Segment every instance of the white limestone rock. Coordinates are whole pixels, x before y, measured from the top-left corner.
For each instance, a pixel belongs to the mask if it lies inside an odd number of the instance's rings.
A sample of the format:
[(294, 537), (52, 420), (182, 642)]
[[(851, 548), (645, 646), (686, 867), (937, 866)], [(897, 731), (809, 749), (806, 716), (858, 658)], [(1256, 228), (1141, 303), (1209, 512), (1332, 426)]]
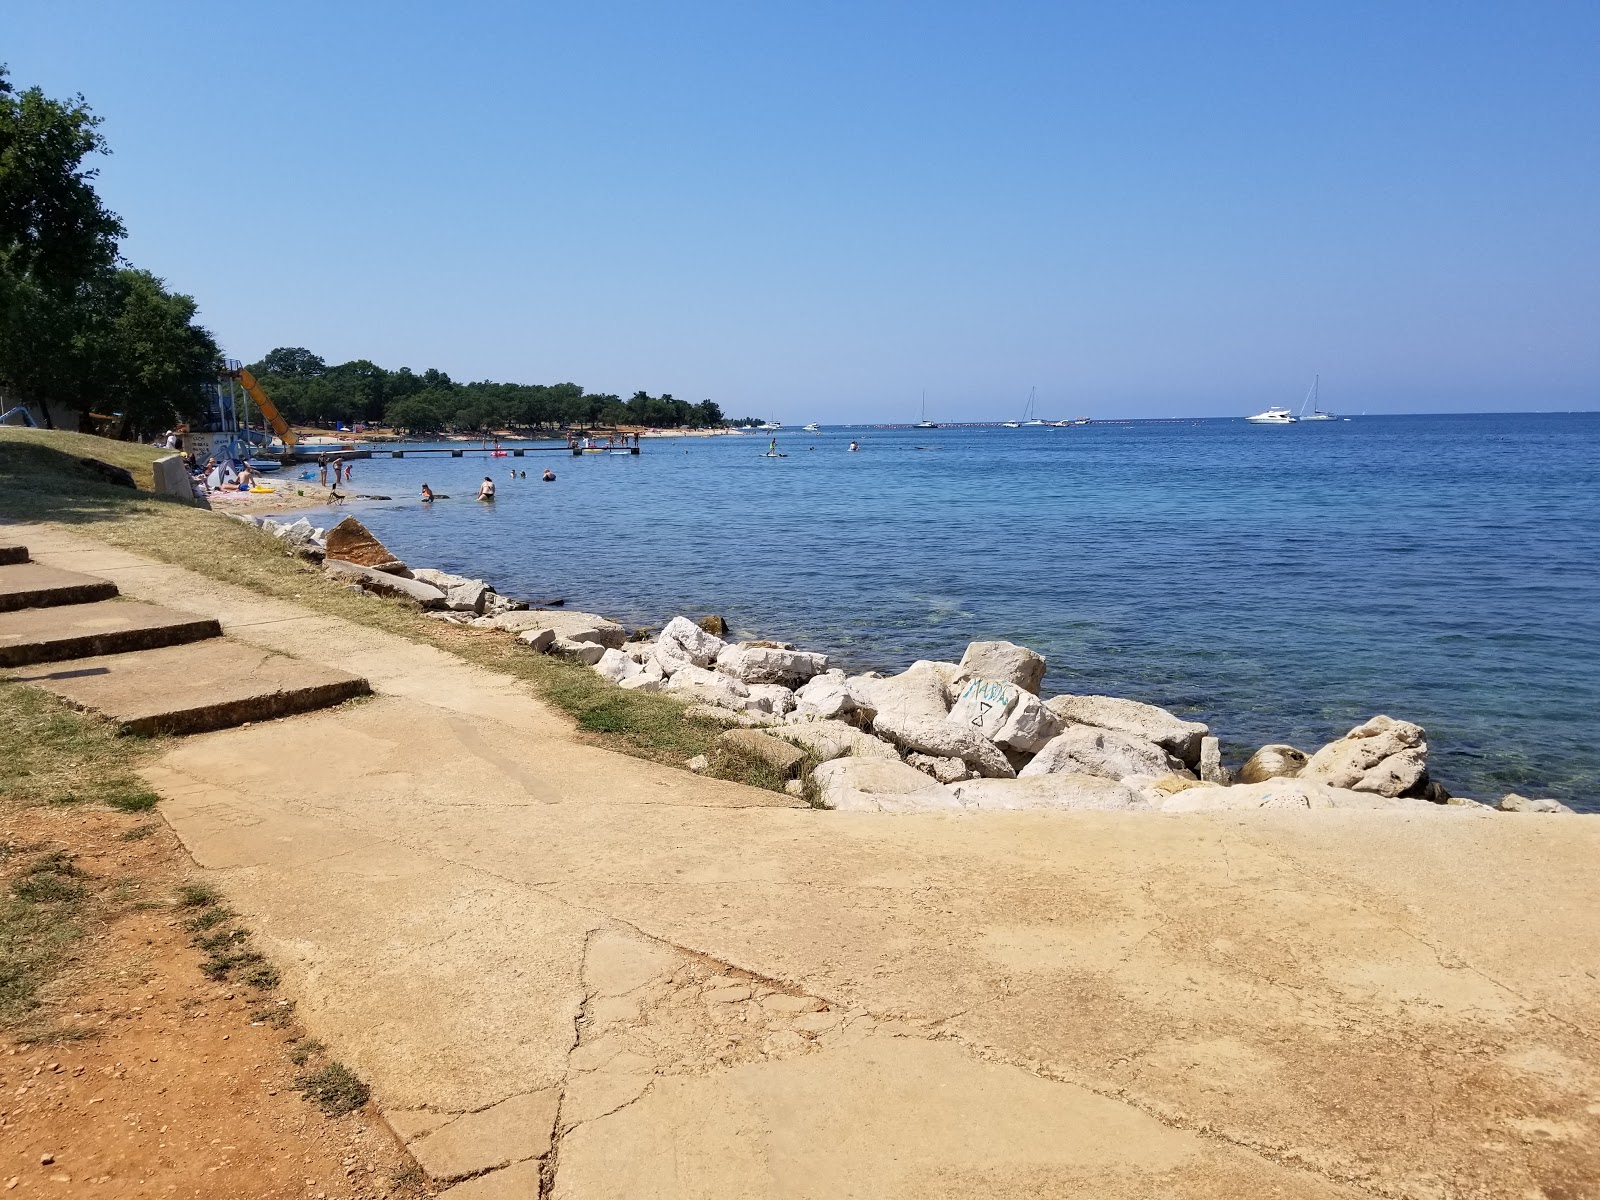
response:
[(752, 728), (764, 728), (784, 723), (783, 719), (768, 713), (742, 711), (704, 702), (689, 705), (685, 711), (685, 715), (694, 718), (710, 720), (725, 725)]
[(944, 687), (946, 708), (954, 704), (962, 688), (971, 677), (973, 673), (959, 664), (936, 660), (917, 660), (907, 669), (907, 673), (922, 672), (931, 672), (939, 677)]
[(1045, 745), (1019, 774), (1028, 777), (1046, 774), (1067, 773), (1118, 779), (1133, 775), (1161, 776), (1167, 773), (1172, 757), (1162, 748), (1144, 740), (1112, 730), (1083, 725), (1071, 725)]
[(778, 716), (782, 716), (794, 710), (796, 703), (795, 693), (788, 688), (778, 684), (754, 684), (748, 686), (748, 707)]
[(1318, 750), (1300, 773), (1300, 777), (1320, 782), (1333, 787), (1373, 793), (1389, 797), (1399, 796), (1425, 782), (1427, 754), (1426, 736), (1422, 728), (1414, 724), (1378, 715)]
[(1285, 744), (1268, 744), (1258, 749), (1243, 765), (1233, 782), (1247, 784), (1259, 783), (1274, 778), (1293, 778), (1299, 776), (1309, 760), (1309, 756), (1292, 746)]
[(716, 667), (719, 672), (745, 684), (777, 683), (796, 688), (827, 669), (828, 660), (825, 654), (802, 651), (767, 642), (740, 642), (725, 646), (716, 656)]
[(959, 666), (973, 676), (1003, 681), (1037, 695), (1046, 669), (1046, 660), (1032, 650), (1008, 641), (984, 641), (969, 643)]
[(868, 723), (876, 714), (876, 709), (851, 686), (842, 670), (831, 669), (814, 677), (795, 691), (795, 711), (804, 716), (818, 720), (845, 720), (855, 724)]
[(578, 641), (557, 635), (548, 645), (546, 652), (554, 656), (593, 667), (608, 652), (608, 648), (592, 641)]
[(1036, 754), (1062, 731), (1063, 723), (1038, 697), (1026, 691), (1021, 691), (1017, 702), (992, 739), (1004, 750), (1021, 754)]
[[(1561, 802), (1550, 798), (1527, 798), (1515, 793), (1508, 793), (1495, 806), (1499, 811), (1510, 812), (1560, 814), (1572, 814), (1575, 810)], [(1456, 803), (1455, 797), (1450, 803)]]
[(505, 612), (494, 617), (492, 623), (495, 627), (519, 634), (531, 629), (550, 628), (558, 639), (591, 642), (606, 648), (620, 648), (626, 640), (626, 631), (623, 626), (599, 615), (574, 611), (547, 609)]
[(841, 757), (822, 763), (812, 774), (824, 806), (842, 811), (871, 812), (912, 812), (956, 808), (956, 801), (940, 784), (916, 769), (896, 760), (876, 757)]
[(737, 710), (746, 708), (750, 690), (744, 683), (725, 675), (690, 664), (682, 667), (672, 673), (666, 684), (666, 691), (722, 708)]
[(1433, 804), (1421, 798), (1391, 797), (1328, 786), (1318, 781), (1304, 778), (1277, 777), (1254, 784), (1238, 784), (1227, 787), (1192, 787), (1167, 797), (1160, 807), (1163, 812), (1225, 811), (1259, 809), (1322, 810), (1332, 809), (1395, 810), (1445, 812), (1451, 810), (1446, 806)]
[(1119, 782), (1096, 776), (1058, 773), (1011, 779), (980, 779), (950, 784), (946, 789), (962, 808), (982, 810), (1056, 809), (1082, 809), (1113, 811), (1149, 811), (1150, 806), (1131, 789)]
[(643, 667), (619, 649), (604, 649), (600, 658), (594, 665), (595, 672), (614, 683), (620, 684), (635, 676), (643, 676)]
[(726, 644), (722, 639), (706, 631), (694, 622), (680, 615), (668, 622), (659, 635), (658, 642), (676, 646), (693, 665), (701, 667), (711, 667)]
[(1186, 721), (1159, 707), (1118, 697), (1062, 694), (1047, 701), (1047, 707), (1067, 724), (1090, 725), (1128, 734), (1166, 749), (1192, 768), (1199, 763), (1200, 740), (1211, 732), (1203, 723)]
[(1223, 786), (1229, 786), (1232, 782), (1231, 774), (1222, 761), (1220, 747), (1220, 740), (1214, 736), (1202, 737), (1198, 773), (1200, 779)]
[(913, 752), (906, 755), (904, 761), (943, 784), (960, 782), (974, 777), (970, 768), (960, 758), (944, 758)]
[(902, 750), (918, 752), (941, 758), (958, 757), (982, 777), (1013, 778), (1016, 771), (999, 747), (989, 739), (942, 717), (938, 719), (914, 716), (904, 716), (892, 711), (880, 710), (873, 730)]
[(898, 675), (885, 677), (870, 674), (850, 677), (847, 683), (853, 694), (863, 696), (881, 718), (886, 717), (897, 720), (914, 718), (941, 721), (947, 716), (950, 706), (944, 682), (937, 673), (929, 671), (908, 671)]
[(406, 600), (424, 609), (443, 608), (445, 601), (444, 593), (431, 585), (418, 580), (390, 574), (342, 560), (328, 560), (323, 567), (324, 573), (332, 578), (377, 594)]
[(950, 722), (993, 740), (1023, 693), (1020, 688), (1003, 681), (981, 677), (973, 677), (964, 684), (946, 718)]
[(665, 681), (660, 677), (651, 677), (642, 672), (619, 680), (618, 686), (625, 690), (636, 690), (648, 692), (658, 692), (663, 690)]
[(807, 750), (821, 763), (843, 757), (898, 759), (896, 750), (887, 743), (845, 722), (836, 720), (809, 720), (802, 723), (772, 726), (770, 730), (773, 734)]

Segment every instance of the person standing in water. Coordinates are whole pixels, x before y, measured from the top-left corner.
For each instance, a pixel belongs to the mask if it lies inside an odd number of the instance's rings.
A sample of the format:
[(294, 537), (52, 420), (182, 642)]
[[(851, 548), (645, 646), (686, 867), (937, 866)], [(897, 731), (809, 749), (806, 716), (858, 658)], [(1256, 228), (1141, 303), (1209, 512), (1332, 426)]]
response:
[(542, 481), (547, 482), (552, 482), (556, 480), (556, 476), (552, 469), (546, 468), (542, 476)]
[(423, 503), (431, 503), (434, 499), (434, 495), (428, 483), (424, 482), (421, 486), (421, 491), (420, 498)]
[(479, 490), (477, 498), (480, 502), (493, 502), (495, 495), (495, 485), (493, 481), (489, 476), (485, 476)]

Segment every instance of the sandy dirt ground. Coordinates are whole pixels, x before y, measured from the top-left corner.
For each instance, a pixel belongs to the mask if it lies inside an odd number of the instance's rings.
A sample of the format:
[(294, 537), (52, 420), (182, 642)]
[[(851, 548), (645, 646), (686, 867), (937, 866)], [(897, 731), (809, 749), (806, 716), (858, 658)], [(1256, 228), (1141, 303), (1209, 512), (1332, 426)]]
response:
[[(173, 834), (152, 814), (123, 814), (101, 809), (32, 809), (7, 816), (2, 840), (15, 852), (61, 850), (73, 853), (90, 886), (115, 889), (121, 900), (77, 948), (72, 967), (49, 988), (41, 1018), (75, 1036), (32, 1044), (0, 1039), (0, 1194), (26, 1196), (360, 1199), (426, 1195), (414, 1166), (373, 1110), (329, 1119), (299, 1095), (290, 1054), (301, 1031), (288, 999), (206, 979), (171, 902), (176, 886), (193, 877), (192, 865)], [(123, 835), (142, 826), (153, 831), (132, 841)]]
[(41, 562), (114, 578), (128, 595), (219, 618), (233, 637), (288, 649), (371, 679), (376, 699), (301, 717), (181, 740), (145, 773), (186, 848), (270, 948), (305, 1026), (372, 1082), (375, 1102), (429, 1177), (455, 1196), (660, 1197), (1379, 1197), (1413, 1200), (1590, 1200), (1600, 1184), (1600, 818), (1454, 809), (1395, 812), (860, 814), (824, 812), (579, 743), (568, 725), (511, 679), (424, 647), (47, 529), (24, 533)]

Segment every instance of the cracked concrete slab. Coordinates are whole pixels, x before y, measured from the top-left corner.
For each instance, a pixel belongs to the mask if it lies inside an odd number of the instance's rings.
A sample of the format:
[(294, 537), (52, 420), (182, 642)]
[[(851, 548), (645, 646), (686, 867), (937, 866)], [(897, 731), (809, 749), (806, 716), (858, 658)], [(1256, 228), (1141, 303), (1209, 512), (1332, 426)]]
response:
[(556, 1087), (509, 1098), (482, 1111), (464, 1114), (408, 1143), (408, 1148), (430, 1178), (441, 1181), (457, 1180), (532, 1159), (544, 1158), (551, 1146), (561, 1093)]
[(1600, 820), (1482, 813), (995, 814), (886, 817), (769, 806), (755, 793), (585, 747), (515, 682), (452, 660), (439, 668), (421, 648), (146, 564), (81, 563), (30, 531), (35, 557), (115, 578), (126, 594), (195, 612), (327, 631), (326, 664), (367, 674), (380, 698), (359, 708), (204, 736), (176, 747), (151, 774), (168, 819), (282, 959), (311, 1029), (371, 1079), (385, 1108), (463, 1111), (543, 1088), (562, 1088), (562, 1118), (549, 1156), (556, 1195), (859, 1195), (1588, 1197), (1600, 1189)]

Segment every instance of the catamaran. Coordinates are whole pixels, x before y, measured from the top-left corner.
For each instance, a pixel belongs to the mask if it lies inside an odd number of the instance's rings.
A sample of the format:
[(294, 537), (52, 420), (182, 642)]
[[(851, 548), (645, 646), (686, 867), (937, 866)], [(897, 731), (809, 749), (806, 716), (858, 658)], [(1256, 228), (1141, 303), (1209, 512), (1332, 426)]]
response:
[[(1335, 414), (1322, 411), (1318, 406), (1320, 374), (1314, 377), (1313, 387), (1308, 391), (1306, 398), (1298, 415), (1298, 420), (1307, 421), (1331, 421), (1341, 419)], [(1305, 411), (1309, 404), (1312, 410), (1309, 414)]]

